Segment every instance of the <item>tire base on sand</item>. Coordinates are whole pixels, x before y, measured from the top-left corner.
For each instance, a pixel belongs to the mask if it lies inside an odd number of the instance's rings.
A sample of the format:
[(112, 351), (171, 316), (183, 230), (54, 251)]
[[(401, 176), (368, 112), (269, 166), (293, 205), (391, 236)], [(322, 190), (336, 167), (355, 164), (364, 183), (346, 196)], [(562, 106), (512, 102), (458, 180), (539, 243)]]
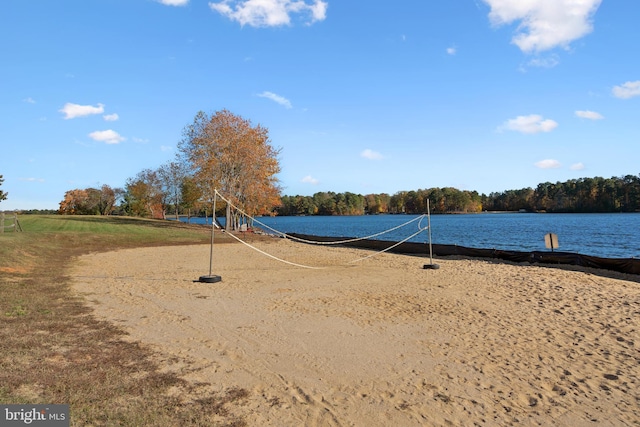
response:
[(219, 282), (222, 280), (221, 276), (215, 275), (207, 275), (205, 276), (200, 276), (197, 282), (206, 283), (214, 283)]

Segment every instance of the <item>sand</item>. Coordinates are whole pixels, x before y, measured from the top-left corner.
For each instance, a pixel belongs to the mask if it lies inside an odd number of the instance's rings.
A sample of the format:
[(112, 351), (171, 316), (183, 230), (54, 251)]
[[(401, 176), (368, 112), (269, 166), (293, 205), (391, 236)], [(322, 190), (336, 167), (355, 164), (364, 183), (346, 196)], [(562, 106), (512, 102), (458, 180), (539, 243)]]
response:
[(193, 282), (209, 270), (209, 246), (168, 247), (127, 250), (82, 256), (73, 268), (74, 288), (95, 308), (95, 314), (123, 328), (132, 339), (152, 346), (165, 370), (175, 372), (197, 387), (198, 392), (175, 388), (169, 391), (189, 403), (199, 393), (244, 388), (249, 396), (230, 410), (244, 417), (250, 426), (381, 426), (508, 425), (611, 426), (640, 425), (640, 285), (638, 276), (596, 274), (592, 272), (464, 259), (437, 259), (439, 270), (423, 270), (424, 258), (385, 253), (356, 263), (348, 262), (372, 254), (363, 250), (307, 245), (276, 238), (252, 244), (266, 253), (295, 263), (324, 268), (308, 269), (282, 263), (238, 243), (215, 245), (213, 274), (222, 275), (222, 282), (211, 284)]

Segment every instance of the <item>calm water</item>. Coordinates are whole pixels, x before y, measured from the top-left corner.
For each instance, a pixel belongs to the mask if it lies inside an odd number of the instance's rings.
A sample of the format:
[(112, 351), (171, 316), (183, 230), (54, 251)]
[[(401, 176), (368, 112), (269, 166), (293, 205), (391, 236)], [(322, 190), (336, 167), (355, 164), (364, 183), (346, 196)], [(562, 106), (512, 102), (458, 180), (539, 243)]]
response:
[[(466, 247), (526, 251), (545, 251), (544, 236), (548, 233), (558, 234), (559, 251), (572, 252), (609, 258), (640, 258), (640, 213), (624, 214), (544, 214), (522, 213), (484, 213), (465, 215), (431, 215), (432, 240), (433, 244), (455, 244)], [(265, 217), (257, 218), (258, 221), (281, 232), (329, 236), (363, 237), (381, 232), (405, 223), (416, 217), (416, 215), (369, 215), (363, 216), (351, 216)], [(401, 241), (417, 231), (420, 222), (416, 221), (393, 232), (375, 238), (379, 240)], [(410, 240), (417, 242), (428, 242), (428, 235), (426, 231)], [(420, 225), (427, 226), (426, 217)]]

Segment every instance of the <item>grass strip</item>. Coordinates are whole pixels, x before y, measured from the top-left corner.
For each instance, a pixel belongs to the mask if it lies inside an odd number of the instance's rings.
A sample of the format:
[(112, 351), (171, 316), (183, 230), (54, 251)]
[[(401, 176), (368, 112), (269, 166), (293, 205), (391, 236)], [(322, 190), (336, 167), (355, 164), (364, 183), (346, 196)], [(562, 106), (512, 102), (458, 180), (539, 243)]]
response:
[[(24, 216), (20, 218), (23, 233), (0, 233), (0, 404), (70, 404), (71, 426), (163, 426), (167, 425), (220, 426), (243, 426), (246, 422), (230, 413), (230, 405), (241, 404), (248, 394), (245, 390), (230, 388), (221, 393), (204, 395), (197, 388), (205, 385), (188, 384), (176, 374), (163, 372), (153, 360), (153, 352), (141, 344), (125, 339), (125, 333), (109, 323), (95, 318), (83, 299), (73, 295), (67, 271), (76, 257), (84, 254), (129, 248), (209, 243), (210, 228), (176, 222), (117, 217), (67, 216)], [(178, 387), (198, 397), (187, 402), (167, 393), (171, 387)], [(221, 244), (231, 240), (222, 234), (215, 240)]]

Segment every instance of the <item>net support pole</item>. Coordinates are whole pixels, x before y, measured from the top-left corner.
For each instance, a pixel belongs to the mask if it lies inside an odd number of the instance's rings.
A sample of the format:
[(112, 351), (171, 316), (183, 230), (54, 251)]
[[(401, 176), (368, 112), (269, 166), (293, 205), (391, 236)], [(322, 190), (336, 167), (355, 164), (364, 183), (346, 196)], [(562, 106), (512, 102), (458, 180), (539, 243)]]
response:
[(423, 265), (423, 269), (439, 269), (439, 265), (433, 263), (433, 255), (432, 246), (431, 233), (430, 210), (430, 202), (428, 198), (427, 199), (427, 212), (428, 224), (429, 256), (430, 262), (429, 264), (425, 264)]
[(198, 282), (207, 283), (214, 283), (219, 282), (223, 279), (218, 275), (213, 275), (212, 271), (213, 269), (214, 238), (215, 222), (216, 203), (217, 197), (217, 188), (214, 192), (212, 219), (211, 234), (210, 249), (209, 270), (209, 274), (204, 276), (199, 276)]

